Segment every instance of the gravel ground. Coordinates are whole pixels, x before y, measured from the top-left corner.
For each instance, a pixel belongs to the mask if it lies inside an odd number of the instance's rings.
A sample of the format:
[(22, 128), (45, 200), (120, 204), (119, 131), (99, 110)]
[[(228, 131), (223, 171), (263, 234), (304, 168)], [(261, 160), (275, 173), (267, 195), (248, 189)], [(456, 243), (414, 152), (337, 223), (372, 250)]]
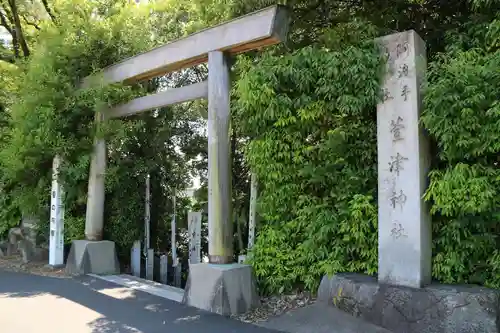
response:
[(6, 256), (0, 257), (0, 269), (8, 271), (15, 272), (28, 273), (36, 275), (47, 276), (61, 278), (69, 278), (69, 276), (65, 274), (64, 268), (55, 269), (47, 265), (47, 262), (31, 262), (26, 264), (22, 262), (22, 259), (20, 255), (15, 255), (11, 256)]
[(233, 316), (234, 319), (249, 323), (257, 323), (264, 322), (273, 317), (277, 317), (297, 308), (301, 308), (314, 303), (315, 299), (310, 293), (298, 293), (296, 294), (292, 294), (275, 296), (265, 297), (261, 299), (261, 306), (241, 315)]

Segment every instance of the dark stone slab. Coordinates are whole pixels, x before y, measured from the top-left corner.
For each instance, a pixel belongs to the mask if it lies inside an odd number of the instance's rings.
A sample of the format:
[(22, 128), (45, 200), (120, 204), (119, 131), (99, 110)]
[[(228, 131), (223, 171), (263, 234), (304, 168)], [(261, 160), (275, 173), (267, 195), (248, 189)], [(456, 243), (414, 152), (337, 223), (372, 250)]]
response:
[(375, 278), (356, 274), (339, 274), (330, 278), (326, 276), (322, 280), (318, 293), (318, 301), (332, 305), (352, 315), (397, 333), (496, 333), (500, 332), (497, 320), (499, 314), (500, 291), (474, 286), (461, 286), (435, 285), (419, 289), (379, 284)]
[(391, 333), (390, 331), (354, 317), (338, 309), (320, 303), (316, 303), (304, 307), (295, 309), (277, 317), (270, 317), (267, 321), (257, 323), (257, 325), (268, 328), (290, 333)]
[(9, 247), (9, 245), (7, 241), (0, 241), (0, 258), (6, 255), (8, 247)]
[(256, 285), (251, 266), (239, 264), (214, 264), (201, 263), (189, 265), (189, 277), (186, 285), (183, 303), (192, 306), (225, 316), (243, 313), (260, 304), (260, 300), (256, 291)]

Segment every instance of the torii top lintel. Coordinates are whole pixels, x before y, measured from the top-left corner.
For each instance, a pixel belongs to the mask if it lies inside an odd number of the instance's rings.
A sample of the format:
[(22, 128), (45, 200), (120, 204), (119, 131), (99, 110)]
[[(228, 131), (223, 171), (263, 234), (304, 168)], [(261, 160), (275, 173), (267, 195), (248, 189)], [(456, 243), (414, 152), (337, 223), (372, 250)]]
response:
[(288, 32), (289, 14), (287, 8), (281, 5), (275, 5), (198, 32), (166, 44), (149, 51), (127, 59), (106, 68), (102, 72), (104, 83), (109, 84), (119, 82), (125, 82), (130, 83), (154, 78), (171, 72), (203, 63), (207, 61), (209, 52), (219, 50), (234, 55), (285, 41)]

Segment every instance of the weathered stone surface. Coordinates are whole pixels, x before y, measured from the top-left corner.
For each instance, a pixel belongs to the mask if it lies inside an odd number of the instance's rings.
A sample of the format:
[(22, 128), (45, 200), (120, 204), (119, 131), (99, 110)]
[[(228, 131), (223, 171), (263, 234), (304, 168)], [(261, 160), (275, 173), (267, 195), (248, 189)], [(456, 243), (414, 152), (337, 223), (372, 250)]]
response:
[(142, 241), (139, 240), (135, 241), (131, 250), (131, 271), (133, 276), (140, 277), (141, 275), (141, 242)]
[(256, 290), (255, 280), (251, 266), (239, 264), (230, 264), (222, 265), (202, 263), (190, 265), (190, 272), (182, 303), (219, 314), (224, 315), (232, 315), (246, 312), (260, 303)]
[(295, 309), (280, 316), (271, 318), (264, 322), (257, 323), (257, 325), (283, 332), (296, 333), (392, 333), (385, 329), (366, 322), (358, 318), (353, 317), (335, 308), (318, 303), (315, 303), (301, 308)]
[(16, 254), (18, 252), (22, 254), (23, 263), (27, 263), (31, 261), (35, 258), (35, 254), (36, 244), (32, 236), (32, 231), (24, 227), (18, 227), (14, 228), (10, 228), (8, 236), (9, 240), (6, 251), (8, 256)]
[(6, 240), (0, 240), (0, 257), (7, 255), (7, 251), (9, 246), (9, 242)]
[(120, 268), (117, 256), (114, 242), (110, 241), (98, 241), (76, 240), (72, 242), (72, 244), (66, 265), (66, 273), (72, 275), (82, 275), (91, 273), (100, 275), (113, 274), (119, 274)]
[(325, 276), (322, 281), (318, 293), (318, 301), (333, 305), (352, 315), (397, 333), (496, 333), (500, 331), (496, 321), (499, 314), (500, 291), (472, 286), (458, 286), (432, 285), (420, 289), (391, 285), (379, 284), (375, 278), (356, 274), (340, 274), (329, 278)]
[(18, 247), (18, 243), (23, 237), (21, 228), (17, 227), (15, 228), (11, 228), (8, 233), (8, 240), (6, 253), (8, 257), (17, 253), (19, 249)]
[(423, 129), (419, 124), (419, 119), (422, 108), (422, 97), (421, 88), (426, 66), (426, 57), (425, 44), (415, 31), (406, 31), (377, 39), (388, 55), (387, 71), (382, 83), (383, 98), (377, 107), (378, 197), (378, 279), (385, 283), (410, 287), (423, 287), (431, 282), (432, 243), (431, 238), (431, 219), (428, 205), (423, 198), (428, 182), (428, 172), (431, 160), (428, 139)]
[(189, 241), (189, 263), (194, 264), (201, 263), (201, 235), (202, 215), (201, 211), (195, 212), (190, 211), (188, 214), (188, 223), (189, 223), (188, 227)]
[(27, 263), (34, 260), (35, 258), (35, 247), (34, 247), (32, 242), (26, 239), (20, 239), (18, 243), (19, 251), (21, 252), (23, 263)]

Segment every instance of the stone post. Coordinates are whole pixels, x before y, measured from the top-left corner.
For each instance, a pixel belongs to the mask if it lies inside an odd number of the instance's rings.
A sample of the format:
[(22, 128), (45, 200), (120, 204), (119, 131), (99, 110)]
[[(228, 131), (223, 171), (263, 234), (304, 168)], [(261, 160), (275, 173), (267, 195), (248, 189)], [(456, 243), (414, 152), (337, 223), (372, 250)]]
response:
[(202, 216), (201, 212), (188, 212), (188, 221), (189, 243), (189, 264), (196, 264), (201, 262), (201, 232)]
[(208, 81), (208, 196), (209, 207), (208, 212), (209, 236), (209, 263), (224, 264), (233, 263), (233, 224), (231, 218), (231, 197), (230, 146), (229, 134), (230, 124), (230, 66), (227, 55), (220, 51), (213, 51), (208, 54), (208, 66), (209, 70)]
[(53, 160), (52, 175), (51, 201), (50, 222), (49, 249), (49, 265), (56, 267), (64, 264), (64, 213), (63, 194), (63, 190), (59, 180), (59, 172), (61, 161), (60, 156), (55, 156)]
[(137, 277), (141, 277), (141, 242), (140, 240), (136, 240), (133, 244), (133, 246), (131, 250), (131, 271), (132, 275)]
[(151, 280), (153, 280), (154, 276), (154, 249), (149, 248), (147, 251), (146, 264), (146, 279)]
[(151, 243), (150, 216), (150, 177), (149, 173), (146, 177), (145, 202), (144, 228), (144, 244), (143, 253), (145, 258), (146, 276), (148, 273), (148, 267), (154, 263), (149, 262), (155, 258), (149, 256), (149, 252)]
[(168, 256), (166, 255), (161, 255), (160, 258), (160, 282), (163, 284), (168, 284)]
[(20, 239), (18, 243), (22, 256), (24, 264), (33, 260), (36, 254), (37, 243), (36, 240), (36, 226), (39, 220), (33, 216), (29, 215), (22, 214), (21, 229), (21, 235)]
[(249, 216), (248, 239), (248, 247), (249, 251), (253, 246), (255, 241), (256, 220), (257, 216), (256, 212), (258, 189), (258, 183), (256, 174), (252, 173), (251, 176), (250, 200), (249, 209)]
[[(115, 244), (111, 241), (103, 241), (103, 229), (105, 190), (106, 148), (105, 140), (96, 136), (94, 140), (94, 149), (91, 160), (86, 211), (85, 232), (85, 236), (86, 240), (74, 240), (69, 253), (65, 269), (67, 274), (76, 275), (92, 273), (101, 275), (104, 274), (118, 274), (120, 270)], [(102, 113), (96, 112), (95, 119), (98, 130), (104, 118)]]
[(177, 252), (176, 233), (177, 230), (176, 225), (176, 198), (177, 192), (175, 188), (174, 188), (172, 200), (172, 204), (173, 210), (171, 221), (171, 241), (172, 261), (172, 265), (173, 267), (177, 266), (178, 262)]
[[(88, 189), (88, 194), (86, 211), (85, 234), (86, 239), (92, 241), (98, 241), (102, 240), (104, 211), (105, 189), (106, 150), (106, 145), (105, 140), (96, 137), (94, 144), (94, 151), (92, 155), (91, 162)], [(97, 111), (96, 116), (96, 121), (97, 127), (103, 120), (103, 114)]]
[(431, 220), (429, 210), (422, 197), (428, 184), (427, 178), (430, 164), (429, 147), (425, 134), (419, 124), (419, 117), (422, 103), (421, 88), (426, 66), (426, 53), (424, 41), (412, 30), (383, 37), (379, 41), (388, 55), (387, 73), (384, 79), (382, 91), (383, 101), (378, 105), (377, 112), (378, 164), (378, 224), (379, 256), (378, 278), (380, 282), (411, 287), (421, 287), (431, 282)]

